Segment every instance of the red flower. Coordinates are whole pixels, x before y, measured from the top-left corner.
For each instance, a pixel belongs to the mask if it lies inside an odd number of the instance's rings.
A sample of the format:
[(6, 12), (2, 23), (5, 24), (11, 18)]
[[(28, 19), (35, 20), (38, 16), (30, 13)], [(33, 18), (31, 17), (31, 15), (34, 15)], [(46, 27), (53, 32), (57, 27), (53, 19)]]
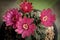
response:
[(29, 2), (22, 2), (20, 5), (21, 10), (24, 10), (22, 11), (26, 13), (27, 12), (31, 12), (32, 10), (32, 4)]
[(40, 20), (41, 18), (41, 24), (42, 24), (47, 27), (50, 26), (52, 26), (55, 20), (56, 20), (55, 15), (56, 14), (52, 14), (52, 10), (50, 9), (45, 10), (45, 8), (41, 13)]
[(20, 19), (17, 23), (17, 25), (16, 23), (17, 29), (15, 30), (18, 34), (22, 34), (22, 36), (23, 38), (28, 37), (33, 34), (36, 28), (35, 24), (31, 23), (33, 22), (33, 19), (31, 18), (25, 18), (21, 19), (20, 17)]
[(3, 16), (3, 20), (6, 24), (6, 26), (12, 26), (13, 24), (13, 27), (16, 27), (15, 24), (16, 26), (16, 22), (20, 19), (18, 18), (22, 16), (21, 15), (18, 11), (19, 10), (14, 8), (12, 9), (11, 9), (5, 12), (7, 13), (4, 15)]

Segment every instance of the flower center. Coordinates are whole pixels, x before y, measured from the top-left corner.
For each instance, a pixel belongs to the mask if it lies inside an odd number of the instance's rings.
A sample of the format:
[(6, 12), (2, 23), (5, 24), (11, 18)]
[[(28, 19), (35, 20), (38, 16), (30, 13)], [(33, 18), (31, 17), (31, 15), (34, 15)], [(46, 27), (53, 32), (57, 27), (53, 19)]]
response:
[(26, 31), (28, 28), (28, 24), (23, 24), (23, 27)]
[(43, 19), (43, 21), (47, 21), (48, 17), (46, 16), (44, 16)]
[(26, 5), (25, 8), (26, 9), (28, 9)]
[(16, 18), (15, 15), (12, 19), (13, 22), (16, 22)]

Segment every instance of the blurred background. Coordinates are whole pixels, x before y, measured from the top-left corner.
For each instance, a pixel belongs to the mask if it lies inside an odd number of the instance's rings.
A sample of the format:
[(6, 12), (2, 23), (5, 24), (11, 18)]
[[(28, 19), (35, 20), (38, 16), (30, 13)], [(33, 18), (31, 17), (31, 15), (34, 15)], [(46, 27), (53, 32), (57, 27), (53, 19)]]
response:
[[(27, 0), (31, 2), (32, 2), (34, 9), (43, 10), (44, 9), (51, 8), (56, 15), (56, 22), (55, 22), (58, 32), (58, 40), (60, 40), (60, 0)], [(19, 5), (22, 0), (0, 0), (0, 26), (2, 23), (2, 17), (6, 10), (12, 8), (19, 8)]]

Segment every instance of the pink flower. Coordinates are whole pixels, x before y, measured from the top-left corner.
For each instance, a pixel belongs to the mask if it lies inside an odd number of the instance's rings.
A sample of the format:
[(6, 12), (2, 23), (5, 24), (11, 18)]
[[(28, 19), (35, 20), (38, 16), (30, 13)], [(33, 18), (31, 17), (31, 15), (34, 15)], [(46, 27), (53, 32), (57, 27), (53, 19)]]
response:
[(31, 12), (32, 10), (32, 4), (29, 2), (22, 2), (20, 5), (21, 10), (24, 10), (22, 11), (26, 13), (27, 12)]
[(55, 15), (56, 14), (52, 14), (52, 10), (48, 8), (47, 10), (44, 9), (41, 13), (40, 20), (41, 18), (41, 24), (42, 24), (47, 27), (50, 26), (52, 26), (55, 20), (56, 20)]
[(12, 26), (12, 24), (14, 28), (16, 24), (16, 22), (20, 19), (18, 18), (22, 16), (20, 15), (22, 14), (18, 13), (18, 9), (16, 8), (12, 8), (14, 9), (11, 9), (5, 12), (7, 13), (4, 15), (3, 16), (3, 20), (6, 24), (6, 26)]
[(18, 20), (16, 27), (17, 25), (17, 29), (15, 30), (18, 34), (22, 34), (22, 38), (28, 37), (29, 36), (33, 34), (36, 28), (35, 24), (31, 23), (33, 22), (33, 19), (24, 17), (23, 19), (20, 18), (19, 22)]

